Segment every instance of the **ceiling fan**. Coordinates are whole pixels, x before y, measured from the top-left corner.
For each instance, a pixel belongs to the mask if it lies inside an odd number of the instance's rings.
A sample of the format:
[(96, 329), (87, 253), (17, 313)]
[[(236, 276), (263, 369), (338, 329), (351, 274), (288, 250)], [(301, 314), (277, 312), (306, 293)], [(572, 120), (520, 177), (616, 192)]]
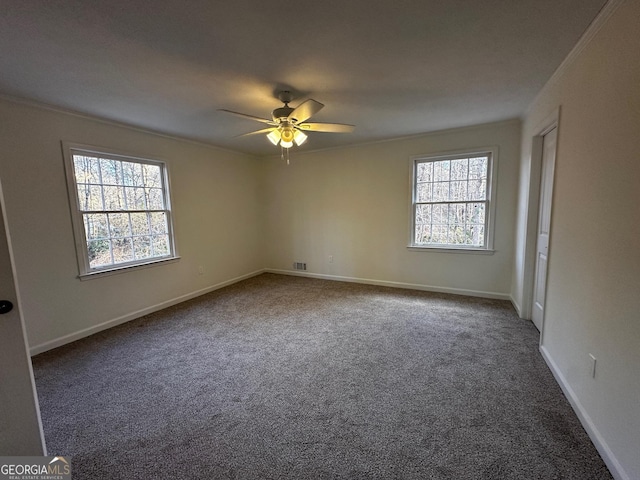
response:
[(278, 95), (279, 100), (284, 103), (283, 107), (276, 108), (272, 112), (272, 119), (267, 119), (224, 109), (219, 110), (224, 112), (270, 125), (266, 128), (240, 135), (245, 136), (265, 133), (267, 137), (276, 147), (279, 143), (283, 149), (288, 149), (294, 145), (300, 146), (307, 140), (306, 132), (350, 133), (355, 129), (353, 125), (333, 123), (318, 123), (306, 122), (309, 118), (321, 110), (325, 105), (310, 98), (294, 108), (288, 105), (292, 100), (292, 95), (290, 91), (281, 91)]

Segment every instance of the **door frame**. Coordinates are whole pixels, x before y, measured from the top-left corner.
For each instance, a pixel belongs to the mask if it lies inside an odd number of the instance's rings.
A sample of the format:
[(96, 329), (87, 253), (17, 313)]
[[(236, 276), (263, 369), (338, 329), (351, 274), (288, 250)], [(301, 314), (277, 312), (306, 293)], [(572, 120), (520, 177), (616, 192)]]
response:
[[(561, 107), (559, 106), (532, 130), (536, 133), (532, 136), (531, 147), (529, 181), (529, 190), (527, 206), (524, 261), (523, 280), (522, 317), (528, 319), (532, 318), (534, 288), (536, 266), (536, 256), (538, 229), (543, 153), (543, 144), (544, 136), (555, 128), (557, 133), (556, 150), (556, 160), (560, 138), (560, 123)], [(545, 320), (543, 312), (542, 325), (540, 332), (540, 346), (542, 344)], [(553, 194), (552, 196), (551, 214), (553, 219)], [(548, 256), (547, 265), (548, 272), (550, 261)], [(550, 227), (549, 239), (551, 240), (552, 231)]]
[[(22, 333), (22, 341), (24, 352), (25, 368), (20, 368), (21, 372), (15, 378), (22, 382), (21, 388), (23, 393), (29, 389), (28, 384), (32, 393), (32, 398), (24, 398), (24, 402), (20, 406), (23, 417), (11, 419), (9, 428), (26, 429), (27, 435), (21, 439), (22, 443), (17, 446), (16, 452), (0, 452), (0, 455), (28, 455), (32, 456), (47, 455), (47, 451), (33, 371), (21, 301), (20, 291), (18, 287), (15, 263), (10, 232), (5, 205), (3, 188), (0, 180), (0, 219), (4, 232), (0, 231), (0, 235), (4, 235), (6, 239), (6, 249), (11, 272), (9, 276), (13, 283), (15, 292), (13, 309), (17, 314), (20, 329)], [(20, 422), (29, 416), (28, 425)], [(17, 347), (18, 351), (22, 349)]]

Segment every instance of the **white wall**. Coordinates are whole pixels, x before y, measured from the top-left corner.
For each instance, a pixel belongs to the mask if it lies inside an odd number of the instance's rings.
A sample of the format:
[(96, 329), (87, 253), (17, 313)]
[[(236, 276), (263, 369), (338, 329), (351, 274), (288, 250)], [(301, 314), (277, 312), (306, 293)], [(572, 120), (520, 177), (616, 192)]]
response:
[[(584, 48), (544, 89), (530, 108), (523, 125), (519, 206), (527, 205), (532, 135), (547, 115), (561, 107), (552, 217), (546, 308), (541, 349), (609, 465), (618, 478), (640, 479), (640, 127), (640, 1), (625, 1), (612, 15)], [(512, 294), (517, 303), (524, 297), (524, 274), (527, 211), (521, 207), (517, 230), (516, 256)], [(596, 378), (590, 376), (590, 352), (597, 358)]]
[[(29, 342), (35, 352), (75, 338), (78, 332), (89, 332), (105, 322), (116, 322), (138, 316), (148, 309), (256, 271), (263, 268), (262, 216), (260, 210), (260, 170), (256, 158), (47, 109), (0, 99), (0, 175), (4, 188), (8, 222), (10, 226)], [(79, 281), (61, 149), (61, 140), (109, 148), (140, 156), (165, 160), (168, 165), (171, 184), (176, 242), (181, 259), (177, 262), (84, 281)], [(198, 265), (204, 266), (204, 275), (198, 275)]]
[[(293, 261), (305, 262), (311, 274), (407, 284), (435, 289), (508, 298), (510, 291), (517, 192), (520, 122), (516, 120), (367, 145), (308, 153), (292, 150), (290, 166), (278, 157), (268, 159), (265, 167), (267, 222), (268, 268), (275, 270), (292, 270)], [(411, 156), (480, 147), (499, 146), (495, 255), (408, 250), (411, 195)], [(333, 264), (327, 259), (332, 254)]]

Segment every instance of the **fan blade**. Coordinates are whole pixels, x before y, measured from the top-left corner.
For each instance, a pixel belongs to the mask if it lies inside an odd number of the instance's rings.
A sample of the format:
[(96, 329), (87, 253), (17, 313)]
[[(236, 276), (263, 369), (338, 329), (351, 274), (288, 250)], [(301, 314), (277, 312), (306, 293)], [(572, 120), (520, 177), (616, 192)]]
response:
[(312, 99), (308, 99), (293, 110), (288, 117), (287, 120), (291, 122), (301, 123), (308, 119), (313, 115), (322, 109), (324, 106), (323, 104)]
[(278, 129), (276, 128), (278, 127), (270, 127), (268, 128), (267, 128), (239, 135), (236, 136), (239, 137), (248, 136), (252, 135), (261, 134), (266, 134), (271, 132)]
[(302, 130), (307, 131), (323, 132), (334, 133), (352, 133), (355, 127), (354, 125), (331, 123), (304, 123), (295, 125)]
[(231, 114), (247, 119), (253, 120), (272, 125), (277, 125), (272, 120), (245, 114), (237, 112), (224, 109), (220, 109), (217, 111), (219, 111)]

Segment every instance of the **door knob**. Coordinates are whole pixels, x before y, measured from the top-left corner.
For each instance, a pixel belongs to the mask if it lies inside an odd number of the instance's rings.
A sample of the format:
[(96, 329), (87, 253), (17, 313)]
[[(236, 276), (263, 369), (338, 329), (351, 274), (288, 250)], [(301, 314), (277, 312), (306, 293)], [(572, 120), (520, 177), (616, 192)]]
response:
[(13, 309), (13, 303), (7, 300), (0, 300), (0, 314), (5, 314), (9, 312)]

